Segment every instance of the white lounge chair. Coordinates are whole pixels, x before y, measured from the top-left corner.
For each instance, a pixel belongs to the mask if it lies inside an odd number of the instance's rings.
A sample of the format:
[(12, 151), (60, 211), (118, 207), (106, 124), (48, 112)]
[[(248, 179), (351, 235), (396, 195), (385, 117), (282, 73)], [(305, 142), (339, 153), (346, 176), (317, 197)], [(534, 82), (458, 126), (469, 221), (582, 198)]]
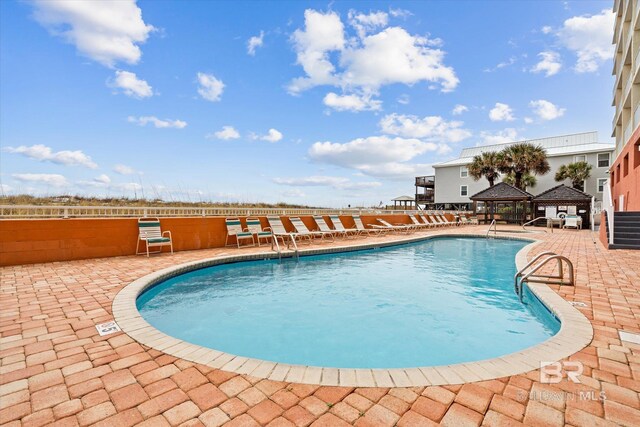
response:
[(333, 232), (325, 232), (317, 230), (310, 230), (299, 217), (290, 217), (289, 219), (296, 230), (297, 234), (303, 236), (309, 236), (311, 243), (312, 239), (318, 236), (323, 240), (326, 236), (330, 236), (334, 242), (335, 238)]
[(573, 228), (577, 229), (581, 228), (580, 224), (579, 223), (579, 217), (577, 216), (566, 216), (564, 219), (564, 223), (563, 228)]
[(252, 246), (255, 246), (255, 240), (252, 233), (243, 229), (239, 218), (226, 218), (225, 223), (227, 231), (225, 243), (225, 246), (230, 246), (229, 241), (231, 238), (235, 237), (237, 246), (239, 249), (241, 245), (241, 241), (251, 241)]
[(270, 225), (263, 231), (269, 231), (273, 234), (273, 239), (279, 239), (288, 246), (291, 241), (302, 238), (293, 233), (288, 232), (284, 226), (279, 216), (267, 216), (267, 220)]
[(442, 227), (446, 226), (447, 224), (437, 218), (435, 215), (430, 214), (428, 215), (427, 215), (432, 223), (433, 223), (437, 226)]
[[(160, 225), (160, 220), (157, 218), (138, 218), (138, 225), (139, 231), (136, 249), (136, 255), (144, 254), (145, 251), (140, 251), (140, 242), (142, 241), (146, 247), (146, 252), (147, 258), (152, 253), (162, 253), (162, 246), (170, 246), (171, 252), (173, 254), (172, 236), (170, 231), (162, 231)], [(159, 251), (151, 252), (148, 249), (152, 247), (160, 247)]]
[(390, 231), (395, 231), (400, 232), (409, 233), (415, 230), (415, 226), (404, 224), (392, 224), (385, 220), (378, 217), (376, 220), (383, 226), (380, 226), (375, 224), (371, 224), (371, 226), (377, 228), (382, 227)]
[(364, 233), (356, 228), (346, 228), (338, 215), (329, 215), (330, 219), (333, 224), (334, 228), (339, 232), (344, 232), (347, 237), (352, 236), (350, 237), (355, 237), (359, 235), (368, 235), (368, 233)]
[(324, 219), (323, 215), (314, 215), (313, 218), (318, 226), (319, 230), (325, 233), (330, 233), (334, 238), (336, 234), (337, 236), (347, 237), (347, 233), (346, 230), (342, 231), (335, 229), (331, 229)]
[(440, 226), (440, 225), (427, 217), (427, 214), (418, 214), (425, 223), (429, 224), (432, 228), (436, 228)]
[(246, 230), (254, 235), (256, 240), (259, 247), (261, 239), (267, 239), (270, 243), (274, 235), (270, 231), (263, 231), (261, 223), (258, 218), (247, 218), (246, 221), (247, 226)]
[(361, 233), (365, 233), (369, 236), (372, 232), (373, 233), (377, 235), (390, 231), (384, 228), (366, 228), (360, 216), (361, 215), (352, 215), (352, 217), (356, 226), (356, 229)]
[(432, 227), (433, 226), (429, 223), (426, 223), (418, 221), (417, 217), (417, 213), (416, 216), (412, 215), (409, 215), (410, 218), (415, 226), (419, 229), (427, 229)]
[(443, 223), (448, 226), (455, 226), (456, 224), (457, 223), (448, 220), (444, 214), (435, 214), (433, 215)]

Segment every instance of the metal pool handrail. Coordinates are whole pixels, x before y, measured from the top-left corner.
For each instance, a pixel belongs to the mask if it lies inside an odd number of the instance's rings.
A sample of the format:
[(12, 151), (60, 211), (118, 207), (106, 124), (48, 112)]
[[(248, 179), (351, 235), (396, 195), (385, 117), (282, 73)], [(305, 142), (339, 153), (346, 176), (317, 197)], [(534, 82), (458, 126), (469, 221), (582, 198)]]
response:
[[(530, 221), (529, 221), (522, 225), (523, 230), (527, 231), (526, 228), (526, 226), (533, 223), (538, 220), (543, 219), (547, 219), (545, 220), (553, 219), (549, 217), (544, 216), (546, 217), (538, 217)], [(551, 231), (553, 234), (553, 227), (551, 227)], [(544, 230), (542, 230), (546, 233), (548, 231)]]
[(486, 236), (484, 237), (488, 238), (492, 227), (493, 225), (494, 231), (494, 236), (497, 236), (497, 224), (495, 219), (493, 219), (486, 233)]
[[(540, 283), (551, 284), (575, 286), (575, 280), (573, 263), (567, 257), (550, 252), (539, 255), (522, 269), (518, 273), (515, 278), (514, 286), (521, 302), (523, 302), (524, 284), (526, 282), (536, 282)], [(549, 262), (557, 259), (558, 267), (558, 275), (533, 275)], [(533, 261), (542, 257), (547, 256), (537, 264), (527, 273), (523, 275), (524, 271), (531, 265)], [(568, 267), (568, 280), (565, 280), (563, 265), (564, 261)], [(519, 285), (517, 279), (519, 275), (522, 275)]]

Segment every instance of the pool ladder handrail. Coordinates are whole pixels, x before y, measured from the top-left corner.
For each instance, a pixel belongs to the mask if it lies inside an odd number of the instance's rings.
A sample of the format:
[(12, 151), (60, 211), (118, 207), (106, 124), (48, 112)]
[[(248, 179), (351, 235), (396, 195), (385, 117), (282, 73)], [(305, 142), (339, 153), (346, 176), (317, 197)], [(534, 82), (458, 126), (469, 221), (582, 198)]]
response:
[[(536, 283), (555, 284), (560, 285), (575, 286), (575, 277), (573, 264), (569, 258), (550, 251), (546, 251), (537, 255), (528, 263), (524, 267), (518, 271), (514, 277), (514, 289), (521, 302), (523, 302), (524, 284), (532, 282)], [(533, 275), (549, 262), (554, 260), (557, 260), (558, 274), (544, 275)], [(566, 263), (568, 268), (568, 278), (565, 278), (563, 263)], [(544, 258), (535, 265), (532, 265), (542, 258)]]
[[(522, 226), (523, 230), (527, 231), (526, 226), (531, 224), (537, 221), (537, 220), (544, 219), (548, 220), (552, 219), (551, 217), (541, 216), (543, 217), (538, 217), (523, 224)], [(553, 233), (553, 226), (551, 223), (551, 233)], [(548, 232), (546, 230), (542, 230), (546, 233)], [(547, 227), (548, 229), (548, 224)]]
[[(278, 259), (281, 260), (282, 258), (282, 252), (278, 241), (278, 237), (281, 237), (284, 244), (285, 240), (285, 236), (289, 238), (289, 243), (290, 241), (294, 248), (294, 254), (299, 261), (299, 254), (298, 249), (293, 233), (288, 233), (286, 234), (272, 234), (272, 250), (274, 250), (274, 243), (275, 245), (276, 251), (278, 255)], [(290, 249), (290, 244), (287, 242), (287, 249)]]
[(486, 233), (486, 236), (484, 237), (488, 238), (492, 227), (493, 227), (494, 231), (494, 236), (497, 236), (497, 224), (495, 219), (493, 219)]

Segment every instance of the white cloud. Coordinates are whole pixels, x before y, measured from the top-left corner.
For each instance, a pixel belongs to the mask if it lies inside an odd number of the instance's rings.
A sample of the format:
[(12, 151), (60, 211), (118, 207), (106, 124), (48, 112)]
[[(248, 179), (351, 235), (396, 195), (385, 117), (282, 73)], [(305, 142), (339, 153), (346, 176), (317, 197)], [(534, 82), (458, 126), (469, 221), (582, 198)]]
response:
[(135, 169), (132, 168), (132, 167), (121, 164), (116, 164), (113, 168), (114, 172), (115, 172), (122, 175), (130, 175), (136, 173)]
[(100, 183), (105, 184), (107, 185), (111, 183), (111, 181), (110, 177), (105, 174), (102, 174), (97, 177), (94, 178), (94, 181)]
[(388, 13), (380, 11), (367, 14), (359, 13), (351, 9), (348, 13), (348, 19), (349, 23), (356, 31), (359, 37), (362, 38), (366, 36), (366, 34), (382, 27), (386, 27), (388, 23)]
[(203, 98), (209, 101), (216, 102), (221, 100), (221, 96), (223, 92), (225, 85), (223, 82), (212, 75), (198, 72), (197, 77), (199, 85), (198, 92)]
[(109, 176), (105, 174), (102, 174), (98, 176), (89, 181), (78, 181), (78, 184), (91, 187), (97, 187), (102, 188), (107, 187), (111, 184), (111, 180)]
[(35, 8), (34, 18), (54, 35), (60, 37), (68, 43), (75, 45), (79, 53), (112, 68), (116, 62), (122, 61), (132, 64), (138, 63), (141, 56), (140, 44), (144, 43), (154, 28), (143, 21), (141, 9), (137, 6), (135, 0), (125, 0), (115, 1), (103, 0), (85, 1), (63, 0), (33, 0), (33, 4)]
[(456, 104), (458, 105), (455, 105), (452, 111), (452, 114), (455, 115), (460, 115), (465, 112), (469, 111), (469, 109), (467, 106), (460, 104)]
[(174, 128), (181, 129), (187, 127), (187, 122), (180, 120), (176, 120), (166, 119), (162, 120), (154, 116), (143, 116), (139, 117), (129, 116), (127, 120), (131, 123), (135, 123), (141, 126), (145, 126), (150, 123), (154, 125), (157, 128)]
[(600, 14), (592, 15), (575, 16), (564, 21), (562, 28), (556, 33), (561, 43), (568, 49), (576, 53), (577, 57), (577, 61), (575, 67), (575, 71), (580, 73), (597, 71), (600, 65), (607, 60), (613, 58), (614, 52), (611, 41), (613, 36), (614, 20), (614, 15), (611, 9), (604, 9)]
[(302, 66), (307, 76), (294, 79), (289, 86), (289, 91), (295, 94), (315, 86), (327, 84), (333, 85), (338, 83), (338, 78), (333, 75), (335, 68), (329, 58), (329, 52), (343, 49), (345, 44), (343, 23), (337, 13), (333, 12), (323, 13), (309, 9), (305, 10), (305, 30), (298, 29), (293, 33), (292, 38), (297, 55), (297, 63)]
[(425, 37), (413, 36), (401, 27), (389, 27), (376, 34), (370, 35), (364, 38), (361, 45), (354, 48), (348, 48), (342, 53), (341, 62), (345, 69), (341, 79), (344, 84), (351, 86), (361, 86), (370, 90), (377, 90), (380, 86), (397, 83), (412, 85), (421, 81), (425, 81), (440, 85), (442, 93), (454, 90), (459, 82), (453, 69), (443, 64), (445, 52), (441, 50), (431, 48), (433, 41)]
[(247, 53), (252, 56), (254, 56), (257, 48), (263, 46), (264, 35), (264, 31), (260, 31), (260, 32), (259, 36), (253, 36), (248, 40), (247, 45)]
[[(306, 76), (293, 79), (287, 88), (291, 94), (297, 94), (316, 86), (327, 85), (340, 87), (345, 95), (355, 92), (359, 96), (377, 95), (380, 86), (400, 83), (411, 85), (424, 81), (431, 83), (430, 88), (440, 88), (444, 93), (453, 90), (459, 82), (452, 67), (444, 66), (443, 60), (445, 53), (441, 50), (432, 47), (441, 45), (442, 40), (419, 36), (413, 36), (401, 27), (387, 27), (376, 33), (381, 27), (387, 26), (387, 14), (383, 12), (371, 13), (367, 15), (350, 11), (348, 21), (356, 29), (357, 36), (347, 38), (345, 27), (339, 16), (334, 12), (324, 13), (309, 9), (305, 13), (305, 28), (294, 31), (292, 39), (297, 56), (297, 64), (302, 66)], [(336, 51), (335, 60), (329, 55)]]
[(377, 165), (365, 165), (360, 168), (361, 171), (367, 175), (378, 178), (398, 180), (401, 181), (412, 180), (415, 176), (433, 174), (432, 164), (419, 164), (407, 163), (391, 162)]
[(462, 128), (463, 122), (457, 121), (452, 121), (448, 122), (439, 116), (426, 116), (423, 118), (411, 115), (403, 115), (394, 113), (384, 117), (380, 120), (379, 124), (383, 133), (387, 134), (396, 135), (407, 138), (426, 138), (446, 141), (447, 142), (459, 142), (470, 137), (472, 132)]
[(330, 176), (308, 176), (310, 177), (292, 178), (274, 178), (273, 182), (280, 185), (285, 185), (302, 187), (319, 186), (326, 186), (338, 189), (356, 189), (373, 188), (381, 186), (382, 184), (378, 182), (353, 182), (347, 178)]
[(10, 153), (23, 155), (29, 158), (41, 161), (48, 161), (53, 163), (71, 166), (79, 165), (93, 169), (97, 168), (98, 165), (92, 161), (91, 157), (85, 154), (80, 150), (73, 151), (67, 150), (53, 152), (51, 148), (42, 144), (30, 146), (7, 147), (2, 150)]
[(480, 132), (480, 137), (483, 139), (479, 145), (489, 145), (505, 143), (517, 141), (519, 139), (517, 130), (513, 128), (507, 128), (503, 130), (493, 133), (485, 131)]
[(491, 121), (512, 121), (516, 119), (513, 115), (513, 111), (509, 105), (507, 104), (497, 102), (494, 108), (491, 109), (489, 113), (489, 117)]
[(541, 28), (541, 32), (544, 34), (548, 34), (552, 32), (553, 30), (551, 26), (544, 26)]
[(373, 136), (366, 138), (359, 138), (346, 143), (320, 142), (314, 143), (309, 150), (308, 154), (311, 160), (357, 170), (367, 175), (377, 177), (399, 179), (406, 179), (418, 170), (424, 169), (426, 165), (414, 165), (406, 162), (423, 153), (439, 151), (440, 146), (432, 142), (425, 142), (415, 138), (407, 139), (398, 137), (392, 138), (388, 136)]
[(530, 124), (534, 122), (534, 120), (532, 118), (528, 117), (524, 117), (524, 119), (523, 119), (526, 124)]
[(63, 175), (57, 174), (40, 174), (24, 173), (22, 174), (12, 174), (12, 177), (19, 181), (50, 185), (57, 187), (61, 187), (67, 185), (68, 183), (66, 179)]
[(108, 84), (114, 88), (121, 89), (124, 94), (131, 97), (139, 99), (150, 97), (154, 94), (152, 87), (144, 80), (138, 79), (137, 75), (131, 72), (119, 70), (115, 72), (115, 79)]
[(565, 108), (560, 108), (549, 101), (543, 100), (530, 101), (529, 105), (534, 113), (542, 120), (552, 120), (563, 116), (566, 110)]
[(303, 191), (298, 188), (294, 188), (281, 192), (282, 196), (292, 198), (299, 198), (306, 197), (306, 195)]
[(382, 101), (373, 99), (371, 99), (371, 95), (364, 95), (360, 96), (355, 94), (347, 95), (338, 95), (330, 91), (323, 99), (323, 103), (327, 106), (337, 111), (349, 111), (356, 112), (369, 110), (370, 111), (377, 111), (381, 110)]
[(283, 138), (283, 134), (277, 130), (273, 128), (271, 128), (266, 135), (253, 135), (252, 138), (269, 142), (274, 143), (279, 141)]
[(5, 184), (0, 184), (0, 194), (4, 195), (6, 193), (11, 193), (13, 190), (14, 189), (10, 186)]
[(205, 137), (210, 138), (215, 138), (223, 140), (229, 140), (241, 138), (239, 132), (232, 126), (225, 126), (219, 131), (217, 131), (212, 134), (209, 134)]
[(142, 186), (138, 183), (132, 182), (128, 182), (130, 183), (122, 183), (116, 184), (115, 183), (114, 188), (119, 189), (125, 191), (136, 192), (142, 190)]
[(399, 8), (395, 9), (390, 8), (389, 10), (389, 14), (393, 17), (404, 18), (406, 18), (413, 15), (413, 13), (408, 10)]
[(398, 104), (407, 105), (410, 103), (410, 96), (407, 94), (401, 94), (397, 99)]
[(513, 56), (512, 56), (506, 61), (504, 61), (499, 63), (493, 68), (487, 68), (482, 71), (489, 73), (494, 72), (500, 69), (508, 67), (516, 63), (517, 61), (517, 57)]
[(560, 61), (560, 56), (557, 52), (549, 51), (542, 51), (538, 55), (541, 59), (530, 71), (535, 73), (544, 72), (546, 77), (552, 76), (558, 73), (562, 65)]

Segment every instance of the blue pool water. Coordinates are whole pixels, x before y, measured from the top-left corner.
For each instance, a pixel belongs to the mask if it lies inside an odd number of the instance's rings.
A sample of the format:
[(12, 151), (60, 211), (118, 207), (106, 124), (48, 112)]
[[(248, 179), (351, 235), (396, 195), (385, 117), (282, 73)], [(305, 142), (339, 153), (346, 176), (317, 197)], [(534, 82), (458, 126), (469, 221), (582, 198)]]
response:
[(558, 332), (560, 324), (534, 296), (528, 295), (527, 304), (521, 304), (514, 292), (515, 254), (528, 243), (522, 241), (476, 238), (438, 238), (422, 242), (372, 250), (304, 257), (296, 260), (245, 262), (216, 266), (187, 273), (162, 282), (143, 293), (137, 300), (138, 309), (148, 322), (165, 333), (192, 343), (243, 356), (285, 363), (344, 368), (395, 368), (440, 365), (486, 359), (521, 350), (545, 340)]

